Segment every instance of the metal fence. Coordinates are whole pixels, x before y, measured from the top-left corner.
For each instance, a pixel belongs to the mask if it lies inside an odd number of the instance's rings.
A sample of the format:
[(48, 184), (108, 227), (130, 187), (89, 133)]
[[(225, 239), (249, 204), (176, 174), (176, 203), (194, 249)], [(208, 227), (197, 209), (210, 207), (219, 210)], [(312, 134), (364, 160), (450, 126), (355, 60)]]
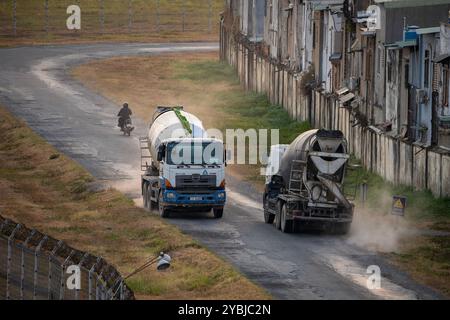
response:
[[(32, 0), (0, 0), (0, 36), (32, 36), (55, 35), (80, 36), (86, 34), (148, 34), (164, 32), (218, 32), (219, 28), (218, 21), (219, 15), (223, 8), (223, 0)], [(72, 5), (78, 5), (81, 10), (81, 30), (67, 30), (66, 21), (69, 16), (66, 9)]]
[[(134, 294), (126, 285), (117, 270), (103, 259), (84, 252), (79, 251), (68, 246), (63, 241), (59, 241), (37, 231), (29, 229), (24, 226), (5, 219), (0, 216), (0, 299), (15, 300), (134, 300)], [(67, 272), (68, 266), (77, 266), (80, 271), (80, 287), (70, 290), (66, 283), (73, 274)]]

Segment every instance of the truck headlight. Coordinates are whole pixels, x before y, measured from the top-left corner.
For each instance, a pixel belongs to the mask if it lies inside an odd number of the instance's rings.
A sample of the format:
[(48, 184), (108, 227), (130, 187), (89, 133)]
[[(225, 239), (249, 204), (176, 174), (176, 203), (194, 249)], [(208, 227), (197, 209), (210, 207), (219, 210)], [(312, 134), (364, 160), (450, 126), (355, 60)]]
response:
[(225, 197), (225, 193), (223, 192), (219, 192), (218, 195), (219, 200), (220, 199), (224, 199)]
[(176, 197), (176, 195), (175, 194), (171, 192), (172, 193), (167, 193), (166, 195), (167, 199), (175, 199)]

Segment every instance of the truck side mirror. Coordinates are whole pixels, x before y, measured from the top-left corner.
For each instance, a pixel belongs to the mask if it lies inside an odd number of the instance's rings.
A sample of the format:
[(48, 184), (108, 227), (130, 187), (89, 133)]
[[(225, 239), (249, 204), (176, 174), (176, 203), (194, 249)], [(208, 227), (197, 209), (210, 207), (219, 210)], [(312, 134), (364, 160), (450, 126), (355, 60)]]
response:
[(164, 145), (161, 145), (158, 150), (157, 157), (157, 161), (159, 162), (163, 160), (164, 159), (165, 149), (166, 149)]
[(227, 149), (225, 149), (224, 152), (224, 162), (226, 167), (228, 164), (228, 160), (231, 160), (231, 150)]

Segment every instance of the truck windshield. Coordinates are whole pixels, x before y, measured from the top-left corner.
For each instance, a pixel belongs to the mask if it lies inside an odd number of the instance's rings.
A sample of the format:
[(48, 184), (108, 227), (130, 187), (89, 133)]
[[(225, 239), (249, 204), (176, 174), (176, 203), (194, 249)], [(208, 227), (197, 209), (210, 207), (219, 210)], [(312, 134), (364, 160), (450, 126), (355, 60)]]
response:
[(167, 164), (172, 165), (219, 165), (223, 164), (223, 144), (218, 142), (194, 142), (188, 143), (184, 142), (182, 143), (172, 142), (167, 145)]

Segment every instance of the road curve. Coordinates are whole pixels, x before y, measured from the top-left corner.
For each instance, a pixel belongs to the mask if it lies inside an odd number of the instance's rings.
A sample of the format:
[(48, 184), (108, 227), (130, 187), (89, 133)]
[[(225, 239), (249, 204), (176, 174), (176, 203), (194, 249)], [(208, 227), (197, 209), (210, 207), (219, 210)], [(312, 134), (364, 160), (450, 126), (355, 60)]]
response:
[[(229, 200), (223, 220), (218, 221), (206, 215), (196, 214), (175, 217), (169, 221), (230, 262), (245, 275), (265, 288), (275, 297), (281, 299), (437, 299), (444, 298), (432, 290), (414, 282), (406, 275), (390, 265), (379, 256), (349, 243), (348, 238), (307, 234), (284, 234), (263, 223), (260, 195), (249, 184), (228, 177)], [(105, 181), (132, 196), (138, 196), (139, 162), (138, 135), (145, 135), (147, 124), (135, 118), (137, 130), (133, 139), (122, 137), (116, 127), (116, 115), (118, 106), (96, 93), (92, 92), (70, 77), (69, 71), (72, 67), (94, 59), (134, 55), (152, 55), (178, 52), (218, 50), (217, 44), (211, 43), (174, 44), (112, 44), (45, 46), (0, 49), (0, 103), (6, 106), (12, 113), (26, 121), (31, 127), (59, 150), (73, 158), (86, 168), (97, 178)], [(379, 265), (382, 271), (382, 289), (368, 290), (367, 285), (367, 268), (372, 265)]]

